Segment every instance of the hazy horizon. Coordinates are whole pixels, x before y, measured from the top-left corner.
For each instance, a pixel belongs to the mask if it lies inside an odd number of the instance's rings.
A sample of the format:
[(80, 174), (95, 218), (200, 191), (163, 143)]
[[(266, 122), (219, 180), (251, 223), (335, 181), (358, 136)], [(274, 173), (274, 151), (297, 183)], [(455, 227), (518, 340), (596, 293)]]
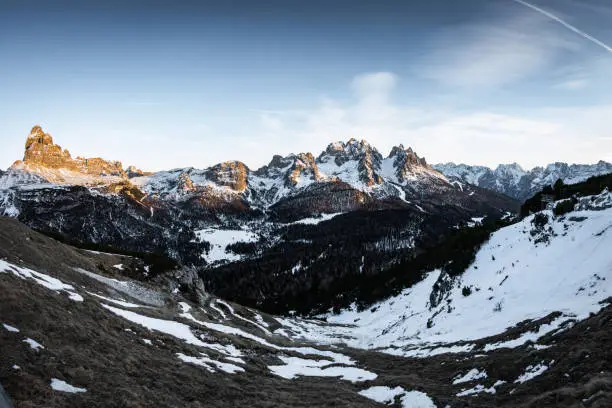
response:
[(223, 161), (240, 160), (253, 169), (267, 164), (274, 154), (312, 152), (315, 156), (333, 141), (364, 138), (386, 156), (393, 145), (410, 146), (430, 163), (454, 162), (488, 166), (516, 162), (526, 170), (558, 161), (576, 163), (612, 162), (612, 48), (612, 4), (605, 0), (537, 0), (527, 3), (518, 0), (418, 1), (330, 1), (288, 2), (271, 0), (262, 5), (247, 0), (221, 4), (207, 1), (67, 1), (53, 2), (29, 0), (0, 4), (0, 105), (1, 169), (22, 158), (25, 139), (31, 127), (38, 124), (74, 156), (101, 157), (152, 171), (183, 167), (203, 168)]

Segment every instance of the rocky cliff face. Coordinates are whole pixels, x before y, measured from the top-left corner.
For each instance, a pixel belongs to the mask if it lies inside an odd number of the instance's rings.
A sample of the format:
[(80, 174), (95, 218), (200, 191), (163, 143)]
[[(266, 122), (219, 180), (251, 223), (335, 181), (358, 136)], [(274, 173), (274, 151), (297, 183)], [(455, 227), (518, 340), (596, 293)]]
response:
[(244, 163), (237, 161), (231, 161), (218, 164), (212, 167), (208, 171), (207, 178), (216, 185), (229, 188), (232, 190), (239, 192), (243, 192), (246, 188), (249, 169), (247, 167)]
[(414, 179), (418, 175), (427, 172), (435, 175), (436, 171), (432, 167), (427, 164), (425, 158), (420, 158), (411, 148), (405, 149), (403, 145), (393, 147), (388, 159), (393, 159), (393, 169), (395, 169), (395, 175), (401, 183)]

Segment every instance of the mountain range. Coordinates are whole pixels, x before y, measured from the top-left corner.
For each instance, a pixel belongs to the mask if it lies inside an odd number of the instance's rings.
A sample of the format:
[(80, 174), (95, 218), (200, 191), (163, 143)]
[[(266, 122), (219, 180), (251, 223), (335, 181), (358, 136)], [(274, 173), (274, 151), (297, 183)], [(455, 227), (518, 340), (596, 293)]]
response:
[(316, 157), (311, 153), (292, 154), (285, 157), (275, 155), (267, 165), (253, 171), (240, 161), (224, 162), (205, 169), (184, 168), (154, 173), (144, 172), (131, 166), (124, 169), (121, 163), (97, 158), (72, 158), (69, 151), (53, 143), (53, 138), (36, 125), (27, 137), (23, 161), (17, 161), (9, 170), (25, 170), (29, 175), (11, 175), (22, 183), (35, 174), (50, 183), (92, 186), (129, 180), (148, 195), (179, 198), (187, 193), (213, 194), (228, 200), (243, 200), (256, 207), (267, 208), (287, 197), (295, 195), (313, 185), (342, 183), (371, 197), (382, 199), (398, 198), (404, 201), (406, 193), (412, 196), (424, 194), (423, 190), (442, 188), (455, 181), (498, 192), (520, 201), (527, 199), (547, 185), (553, 185), (559, 178), (567, 184), (583, 181), (589, 177), (612, 172), (612, 163), (601, 161), (593, 165), (556, 162), (546, 166), (525, 170), (517, 163), (501, 164), (494, 169), (483, 166), (450, 163), (430, 165), (410, 148), (400, 145), (394, 147), (386, 158), (374, 147), (364, 140), (351, 139), (347, 142), (332, 143)]
[(456, 188), (451, 185), (443, 174), (436, 170), (409, 148), (405, 149), (402, 145), (394, 147), (386, 158), (364, 140), (351, 139), (347, 142), (332, 143), (316, 158), (310, 153), (292, 154), (286, 157), (274, 156), (268, 165), (253, 171), (240, 161), (223, 162), (205, 169), (184, 168), (154, 173), (146, 173), (132, 167), (124, 169), (121, 163), (97, 158), (72, 158), (69, 152), (53, 142), (53, 138), (40, 127), (35, 125), (26, 140), (24, 159), (12, 165), (3, 185), (9, 186), (9, 178), (18, 179), (17, 184), (46, 182), (58, 185), (78, 185), (92, 187), (128, 182), (138, 188), (149, 197), (167, 200), (182, 200), (195, 195), (206, 197), (216, 197), (225, 202), (242, 202), (252, 208), (268, 209), (289, 197), (294, 197), (321, 186), (328, 189), (334, 186), (354, 191), (355, 197), (346, 204), (357, 208), (363, 201), (382, 200), (394, 200), (407, 205), (406, 193), (413, 199), (440, 191)]
[(544, 167), (536, 167), (530, 170), (524, 170), (518, 163), (506, 164), (501, 164), (494, 169), (483, 166), (474, 166), (450, 163), (433, 165), (433, 167), (452, 180), (456, 180), (501, 193), (521, 201), (523, 201), (532, 196), (546, 186), (551, 186), (560, 179), (567, 184), (571, 184), (583, 181), (590, 177), (605, 174), (612, 172), (612, 163), (600, 161), (595, 164), (569, 164), (562, 162), (551, 163)]

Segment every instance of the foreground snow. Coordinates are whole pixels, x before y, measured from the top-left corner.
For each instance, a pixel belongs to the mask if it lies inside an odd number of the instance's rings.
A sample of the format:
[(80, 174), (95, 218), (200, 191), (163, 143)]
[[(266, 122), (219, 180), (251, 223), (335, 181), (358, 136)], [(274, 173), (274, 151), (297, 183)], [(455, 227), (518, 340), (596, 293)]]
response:
[[(455, 281), (438, 306), (431, 308), (430, 297), (433, 287), (440, 277), (441, 271), (432, 271), (421, 281), (397, 296), (376, 304), (368, 310), (360, 312), (354, 307), (337, 315), (330, 314), (326, 316), (329, 326), (298, 319), (279, 319), (284, 327), (276, 333), (309, 339), (323, 343), (346, 343), (353, 347), (379, 349), (389, 353), (408, 356), (425, 356), (447, 352), (469, 351), (474, 348), (473, 344), (448, 345), (456, 342), (474, 340), (498, 334), (524, 320), (542, 318), (554, 312), (562, 312), (561, 316), (544, 325), (534, 332), (528, 332), (515, 339), (487, 345), (485, 351), (503, 347), (517, 347), (529, 341), (535, 342), (543, 335), (562, 326), (566, 321), (583, 319), (600, 310), (605, 299), (612, 295), (612, 255), (605, 248), (612, 248), (612, 209), (599, 205), (597, 210), (576, 211), (554, 219), (551, 212), (543, 212), (550, 220), (542, 232), (535, 228), (533, 215), (518, 223), (495, 232), (477, 254), (475, 262)], [(608, 202), (599, 196), (610, 194), (605, 192), (595, 198), (587, 199), (592, 203)], [(463, 287), (468, 287), (472, 294), (464, 296)]]
[[(267, 368), (275, 375), (288, 379), (292, 379), (301, 376), (334, 377), (353, 382), (357, 382), (376, 379), (378, 374), (356, 367), (352, 359), (340, 353), (309, 347), (296, 347), (280, 346), (266, 339), (232, 326), (219, 323), (196, 319), (191, 313), (192, 307), (184, 302), (178, 304), (181, 310), (180, 317), (196, 325), (198, 329), (204, 328), (217, 333), (239, 337), (253, 342), (265, 348), (287, 353), (299, 354), (304, 357), (298, 357), (282, 355), (278, 358), (285, 364), (279, 365), (271, 365)], [(209, 343), (198, 338), (194, 332), (194, 328), (187, 324), (172, 320), (154, 318), (112, 306), (102, 303), (103, 307), (113, 313), (129, 321), (149, 329), (167, 334), (182, 340), (189, 344), (199, 347), (212, 350), (220, 354), (225, 361), (215, 360), (202, 351), (199, 356), (192, 356), (177, 352), (177, 357), (184, 362), (200, 366), (211, 372), (218, 370), (231, 374), (245, 372), (244, 368), (235, 364), (247, 364), (242, 358), (244, 354), (232, 344)], [(223, 302), (229, 308), (232, 315), (236, 316), (231, 306)], [(307, 358), (309, 356), (317, 356), (317, 359)]]
[(65, 292), (72, 301), (82, 302), (84, 299), (80, 294), (76, 293), (73, 286), (65, 283), (58, 279), (42, 273), (34, 271), (30, 269), (17, 266), (0, 259), (0, 273), (11, 273), (19, 278), (32, 280), (38, 284), (50, 290), (57, 292)]
[(275, 365), (267, 367), (275, 374), (286, 379), (292, 379), (298, 376), (329, 377), (338, 377), (341, 379), (353, 382), (358, 382), (377, 379), (377, 374), (355, 367), (334, 366), (329, 360), (314, 360), (295, 357), (286, 357), (282, 356), (278, 357), (283, 361), (284, 365)]
[(396, 397), (400, 396), (401, 406), (404, 408), (436, 408), (436, 406), (429, 396), (423, 392), (417, 391), (406, 391), (401, 387), (392, 388), (384, 386), (374, 386), (359, 392), (360, 395), (383, 404), (392, 404)]

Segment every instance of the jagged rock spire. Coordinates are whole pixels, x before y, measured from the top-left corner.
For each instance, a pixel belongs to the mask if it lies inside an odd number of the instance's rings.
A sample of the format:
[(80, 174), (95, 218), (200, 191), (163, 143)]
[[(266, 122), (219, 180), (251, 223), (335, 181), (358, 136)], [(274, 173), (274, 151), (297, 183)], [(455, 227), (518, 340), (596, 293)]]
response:
[[(26, 140), (23, 163), (17, 162), (16, 165), (30, 167), (31, 170), (38, 169), (65, 169), (74, 172), (94, 176), (104, 176), (108, 175), (128, 178), (127, 174), (123, 169), (121, 162), (115, 161), (109, 161), (99, 158), (84, 158), (78, 157), (73, 159), (69, 151), (54, 143), (52, 136), (44, 131), (41, 126), (37, 125), (32, 128)], [(132, 176), (137, 175), (134, 168), (131, 172)]]
[(43, 145), (53, 145), (53, 140), (50, 134), (44, 132), (42, 128), (38, 125), (35, 125), (32, 129), (29, 135), (26, 140), (25, 148), (26, 150), (32, 147), (32, 145), (38, 144)]

